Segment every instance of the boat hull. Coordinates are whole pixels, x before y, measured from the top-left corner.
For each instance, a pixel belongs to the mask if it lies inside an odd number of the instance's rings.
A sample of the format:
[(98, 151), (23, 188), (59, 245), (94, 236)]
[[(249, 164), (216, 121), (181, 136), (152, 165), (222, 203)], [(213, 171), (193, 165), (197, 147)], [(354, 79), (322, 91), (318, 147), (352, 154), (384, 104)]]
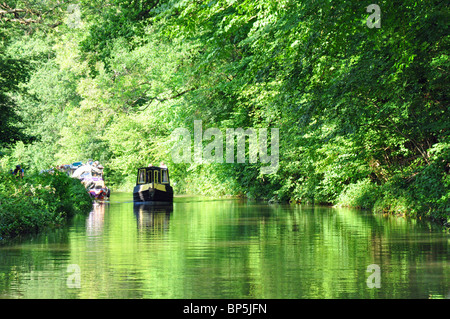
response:
[(93, 199), (104, 200), (109, 199), (110, 195), (110, 193), (109, 189), (103, 189), (99, 191), (97, 190), (91, 190), (90, 189), (89, 194)]
[(158, 185), (154, 186), (147, 184), (143, 185), (138, 185), (134, 187), (133, 194), (133, 200), (136, 202), (173, 202), (173, 190), (171, 186), (167, 185)]

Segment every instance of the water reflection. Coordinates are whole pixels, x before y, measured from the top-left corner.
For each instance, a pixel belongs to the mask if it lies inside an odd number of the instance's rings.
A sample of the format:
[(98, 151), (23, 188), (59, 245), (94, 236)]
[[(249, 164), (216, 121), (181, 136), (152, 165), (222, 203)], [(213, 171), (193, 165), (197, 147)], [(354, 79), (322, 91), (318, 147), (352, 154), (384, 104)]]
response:
[(109, 208), (109, 203), (107, 202), (96, 202), (93, 204), (93, 208), (86, 221), (86, 231), (88, 236), (95, 236), (100, 235), (103, 231), (105, 215), (105, 210), (106, 212)]
[(153, 229), (165, 231), (169, 229), (169, 224), (170, 216), (173, 211), (173, 203), (158, 203), (144, 202), (142, 203), (134, 203), (133, 208), (139, 230), (153, 230)]
[[(449, 236), (430, 224), (374, 214), (366, 211), (305, 206), (273, 205), (258, 202), (232, 199), (178, 198), (171, 205), (133, 204), (131, 194), (115, 194), (110, 203), (97, 203), (89, 215), (75, 216), (69, 227), (0, 245), (0, 297), (7, 298), (261, 298), (441, 298), (448, 296), (450, 273), (448, 265), (450, 248)], [(78, 265), (81, 271), (81, 289), (67, 289), (67, 265)], [(372, 264), (379, 265), (381, 270), (381, 289), (370, 289), (367, 285), (367, 267)]]

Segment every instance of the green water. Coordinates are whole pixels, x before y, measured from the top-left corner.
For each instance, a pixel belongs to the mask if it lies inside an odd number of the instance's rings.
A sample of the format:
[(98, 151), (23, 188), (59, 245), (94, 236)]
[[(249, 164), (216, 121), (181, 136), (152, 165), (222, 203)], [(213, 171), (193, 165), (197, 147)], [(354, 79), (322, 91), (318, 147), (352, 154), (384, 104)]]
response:
[[(0, 245), (0, 298), (221, 298), (444, 298), (450, 298), (450, 236), (442, 232), (438, 225), (396, 217), (389, 217), (358, 210), (268, 204), (234, 199), (212, 199), (189, 197), (175, 198), (173, 207), (151, 208), (143, 205), (135, 206), (130, 193), (115, 193), (110, 202), (96, 205), (89, 216), (78, 216), (65, 228), (7, 242)], [(380, 268), (378, 273), (368, 272), (368, 266), (375, 264)], [(368, 281), (380, 283), (379, 287), (369, 288)]]

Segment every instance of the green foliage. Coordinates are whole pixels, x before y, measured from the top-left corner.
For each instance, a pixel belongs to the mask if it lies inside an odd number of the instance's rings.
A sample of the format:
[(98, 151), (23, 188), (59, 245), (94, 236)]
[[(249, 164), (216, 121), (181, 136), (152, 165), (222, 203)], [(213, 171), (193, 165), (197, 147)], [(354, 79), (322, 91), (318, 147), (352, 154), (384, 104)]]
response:
[(450, 155), (450, 149), (448, 143), (438, 143), (430, 150), (432, 162), (425, 166), (419, 165), (415, 168), (409, 167), (409, 169), (392, 177), (390, 180), (382, 185), (377, 185), (373, 183), (368, 179), (359, 181), (358, 183), (348, 185), (338, 198), (337, 205), (341, 206), (358, 207), (372, 209), (378, 212), (390, 212), (405, 215), (430, 218), (449, 225), (450, 201), (448, 163), (448, 159)]
[(19, 83), (25, 80), (28, 74), (28, 65), (27, 61), (10, 56), (6, 51), (2, 43), (0, 41), (0, 146), (8, 145), (21, 140), (26, 140), (27, 136), (20, 131), (20, 118), (15, 109), (15, 101), (11, 98), (10, 94), (18, 90)]
[(109, 59), (114, 57), (114, 44), (116, 39), (124, 39), (132, 48), (142, 41), (142, 36), (145, 31), (146, 20), (151, 16), (152, 9), (154, 9), (159, 2), (154, 0), (142, 0), (130, 1), (120, 0), (96, 1), (81, 1), (80, 5), (84, 12), (85, 16), (84, 22), (90, 24), (87, 28), (88, 35), (80, 43), (80, 47), (84, 57), (88, 61), (91, 66), (91, 70), (96, 74), (95, 63), (100, 61), (106, 64), (109, 69)]
[[(383, 185), (384, 198), (375, 205), (375, 209), (381, 211), (396, 211), (405, 214), (410, 214), (416, 216), (427, 217), (444, 223), (450, 225), (449, 212), (450, 214), (450, 199), (449, 168), (448, 159), (450, 155), (450, 148), (448, 143), (438, 143), (430, 150), (431, 156), (431, 164), (424, 166), (420, 165), (394, 177), (390, 181)], [(398, 204), (400, 200), (401, 204)]]
[[(20, 143), (18, 137), (7, 137), (10, 148), (1, 161), (3, 166), (21, 162), (30, 169), (40, 169), (85, 158), (95, 158), (102, 161), (110, 185), (125, 190), (132, 190), (137, 167), (164, 161), (169, 167), (176, 192), (257, 197), (275, 201), (338, 204), (415, 214), (440, 219), (448, 218), (449, 184), (448, 178), (449, 86), (449, 40), (447, 23), (450, 9), (441, 1), (378, 2), (382, 12), (381, 28), (368, 28), (366, 6), (371, 3), (352, 1), (229, 1), (132, 1), (80, 1), (81, 22), (76, 28), (61, 23), (53, 32), (16, 36), (3, 46), (15, 69), (19, 70), (14, 86), (4, 90), (10, 113), (5, 113), (9, 124), (20, 121), (25, 133), (36, 138), (31, 144)], [(280, 128), (280, 168), (275, 174), (263, 175), (258, 172), (262, 164), (181, 164), (171, 162), (170, 135), (175, 128), (184, 127), (192, 131), (194, 120), (202, 120), (204, 128)], [(27, 77), (19, 61), (32, 65)], [(49, 20), (62, 18), (56, 12)], [(11, 74), (12, 67), (1, 72)], [(15, 35), (9, 27), (4, 32)]]
[(379, 198), (381, 194), (380, 191), (380, 186), (378, 186), (367, 179), (356, 182), (356, 183), (348, 185), (343, 192), (342, 192), (337, 200), (337, 206), (343, 206), (361, 208), (369, 209), (373, 208), (375, 203)]
[(0, 187), (0, 238), (11, 237), (26, 233), (32, 233), (50, 227), (55, 227), (64, 224), (67, 219), (78, 213), (86, 213), (90, 211), (92, 206), (92, 200), (83, 185), (76, 179), (71, 178), (63, 173), (57, 172), (52, 175), (47, 173), (43, 174), (32, 174), (21, 179), (9, 173), (2, 173)]

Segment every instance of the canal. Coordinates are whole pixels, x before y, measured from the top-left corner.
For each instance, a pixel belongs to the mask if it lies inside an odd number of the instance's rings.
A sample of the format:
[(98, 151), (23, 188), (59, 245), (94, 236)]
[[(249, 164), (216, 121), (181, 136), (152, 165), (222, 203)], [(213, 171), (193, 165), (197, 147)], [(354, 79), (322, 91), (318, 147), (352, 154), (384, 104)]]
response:
[(432, 223), (376, 214), (366, 211), (325, 207), (271, 204), (237, 199), (214, 199), (194, 197), (176, 197), (172, 206), (156, 207), (133, 204), (131, 193), (114, 193), (108, 203), (95, 204), (89, 216), (77, 216), (63, 228), (0, 243), (0, 298), (100, 299), (171, 298), (273, 298), (277, 299), (318, 298), (450, 298), (450, 236), (442, 231), (441, 227)]

